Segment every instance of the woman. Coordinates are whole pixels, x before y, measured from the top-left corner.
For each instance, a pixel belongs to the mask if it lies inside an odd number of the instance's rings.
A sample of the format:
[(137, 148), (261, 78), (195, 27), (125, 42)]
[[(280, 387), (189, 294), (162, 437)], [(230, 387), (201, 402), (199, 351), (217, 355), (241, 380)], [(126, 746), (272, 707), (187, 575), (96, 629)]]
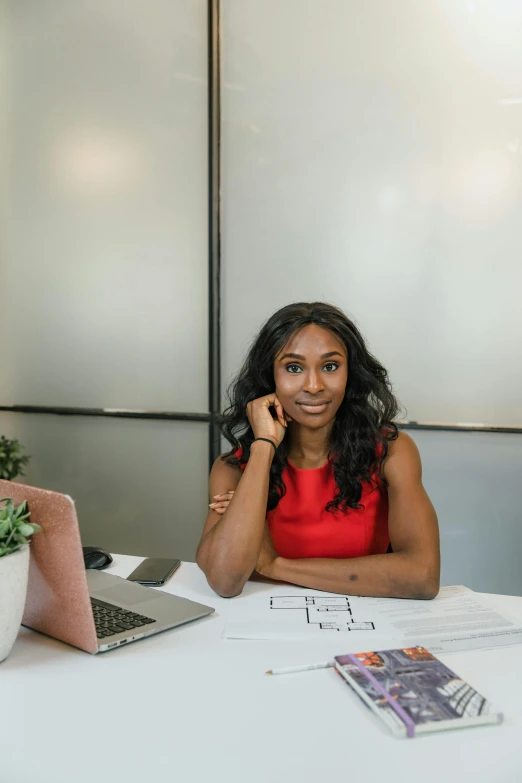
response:
[(325, 591), (345, 594), (430, 599), (438, 594), (440, 565), (437, 516), (422, 484), (420, 455), (413, 440), (393, 423), (399, 409), (384, 368), (370, 354), (358, 329), (338, 308), (322, 303), (296, 303), (280, 309), (264, 324), (230, 390), (231, 405), (225, 413), (221, 431), (234, 447), (215, 461), (210, 476), (210, 509), (198, 548), (197, 561), (212, 588), (224, 598), (238, 595), (254, 571), (266, 578)]

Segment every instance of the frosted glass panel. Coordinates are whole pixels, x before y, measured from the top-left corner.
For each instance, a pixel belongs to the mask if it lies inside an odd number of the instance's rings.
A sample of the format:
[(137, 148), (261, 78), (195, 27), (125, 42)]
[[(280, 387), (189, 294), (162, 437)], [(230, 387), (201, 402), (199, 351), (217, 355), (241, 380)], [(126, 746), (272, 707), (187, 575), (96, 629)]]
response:
[(522, 503), (522, 485), (520, 481), (520, 466), (522, 462), (522, 436), (515, 434), (409, 431), (419, 448), (423, 464), (423, 481), (438, 514), (441, 538), (441, 584), (463, 584), (477, 591), (517, 595), (522, 596), (522, 570), (520, 566), (520, 554), (522, 550), (522, 527), (520, 523)]
[(522, 263), (522, 3), (518, 0), (393, 0), (223, 0), (223, 126), (224, 381), (234, 372), (247, 345), (261, 324), (275, 309), (292, 301), (324, 299), (339, 305), (356, 319), (374, 351), (387, 368), (410, 419), (522, 426), (522, 363), (520, 359)]
[(20, 440), (31, 459), (23, 481), (32, 485), (63, 492), (72, 496), (76, 502), (83, 544), (104, 547), (110, 551), (128, 554), (177, 557), (193, 561), (208, 508), (208, 424), (191, 422), (115, 419), (109, 418), (0, 413), (0, 433)]
[(77, 2), (54, 0), (1, 0), (7, 63), (0, 109), (4, 127), (0, 166), (6, 170), (9, 198), (3, 205), (0, 253), (2, 296), (0, 399), (3, 403), (207, 411), (207, 183), (206, 0), (84, 0)]

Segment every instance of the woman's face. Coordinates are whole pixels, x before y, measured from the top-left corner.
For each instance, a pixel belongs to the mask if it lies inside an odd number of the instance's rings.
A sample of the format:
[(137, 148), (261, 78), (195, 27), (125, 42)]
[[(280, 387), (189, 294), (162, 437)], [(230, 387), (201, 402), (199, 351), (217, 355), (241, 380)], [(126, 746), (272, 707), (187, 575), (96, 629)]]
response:
[(284, 409), (294, 421), (309, 428), (323, 427), (333, 419), (344, 398), (348, 375), (348, 358), (345, 346), (331, 331), (315, 324), (310, 324), (294, 334), (274, 360), (274, 374), (276, 393)]

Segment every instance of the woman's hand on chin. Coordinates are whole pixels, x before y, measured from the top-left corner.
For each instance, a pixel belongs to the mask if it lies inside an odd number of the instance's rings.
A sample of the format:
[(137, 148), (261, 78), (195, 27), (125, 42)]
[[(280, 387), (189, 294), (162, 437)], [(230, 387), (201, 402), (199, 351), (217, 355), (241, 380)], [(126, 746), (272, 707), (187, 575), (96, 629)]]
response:
[[(284, 410), (276, 394), (272, 393), (247, 403), (247, 416), (255, 438), (265, 438), (271, 440), (276, 448), (280, 445), (285, 435), (287, 427), (287, 422), (292, 420)], [(274, 408), (276, 415), (276, 419), (271, 415), (270, 408)]]

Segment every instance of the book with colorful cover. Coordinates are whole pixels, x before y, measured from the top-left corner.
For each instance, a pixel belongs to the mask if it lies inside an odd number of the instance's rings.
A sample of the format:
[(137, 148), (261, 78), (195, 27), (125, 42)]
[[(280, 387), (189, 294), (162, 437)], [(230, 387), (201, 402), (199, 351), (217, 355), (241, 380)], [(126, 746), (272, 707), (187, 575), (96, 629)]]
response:
[(335, 668), (369, 708), (379, 716), (395, 734), (412, 738), (418, 734), (478, 725), (502, 723), (503, 715), (492, 711), (490, 703), (474, 689), (423, 647), (418, 647), (369, 652), (345, 655), (335, 657)]

